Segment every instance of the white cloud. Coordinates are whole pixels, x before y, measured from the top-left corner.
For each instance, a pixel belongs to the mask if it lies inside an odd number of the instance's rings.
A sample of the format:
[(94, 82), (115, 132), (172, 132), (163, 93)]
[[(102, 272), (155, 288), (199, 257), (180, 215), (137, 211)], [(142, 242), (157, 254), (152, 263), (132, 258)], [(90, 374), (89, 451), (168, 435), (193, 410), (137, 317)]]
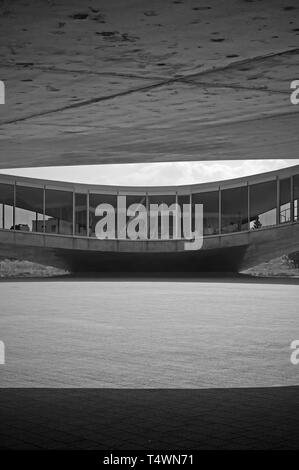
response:
[(94, 184), (140, 186), (153, 186), (178, 185), (199, 183), (239, 177), (273, 170), (299, 164), (299, 160), (290, 160), (283, 159), (279, 160), (254, 160), (195, 162), (175, 162), (135, 164), (96, 165), (82, 166), (53, 167), (14, 169), (8, 169), (0, 171), (3, 173), (23, 176), (65, 181)]

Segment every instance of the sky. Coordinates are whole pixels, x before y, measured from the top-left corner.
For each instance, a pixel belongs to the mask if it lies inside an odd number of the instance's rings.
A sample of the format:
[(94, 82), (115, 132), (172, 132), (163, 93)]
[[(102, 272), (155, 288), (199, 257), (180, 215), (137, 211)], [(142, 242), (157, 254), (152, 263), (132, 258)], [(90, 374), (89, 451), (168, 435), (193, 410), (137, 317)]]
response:
[(12, 169), (1, 170), (1, 173), (45, 179), (73, 182), (92, 184), (133, 186), (160, 186), (193, 184), (227, 179), (241, 177), (274, 170), (299, 164), (299, 160), (290, 160), (282, 159), (280, 160), (245, 160), (197, 162), (173, 162), (138, 164), (124, 164), (54, 167), (34, 168)]

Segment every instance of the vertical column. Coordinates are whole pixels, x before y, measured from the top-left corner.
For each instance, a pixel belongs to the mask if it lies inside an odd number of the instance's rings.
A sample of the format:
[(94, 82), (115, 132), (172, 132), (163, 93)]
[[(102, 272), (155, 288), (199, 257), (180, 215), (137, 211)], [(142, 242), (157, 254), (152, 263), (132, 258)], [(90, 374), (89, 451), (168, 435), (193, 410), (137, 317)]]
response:
[(90, 236), (89, 219), (89, 191), (87, 191), (87, 195), (86, 200), (87, 204), (86, 221), (86, 236), (88, 237)]
[(247, 183), (247, 205), (248, 221), (248, 230), (250, 230), (250, 186), (248, 180)]
[(280, 223), (280, 183), (279, 178), (277, 175), (276, 182), (276, 205), (277, 209), (276, 216), (276, 225), (279, 225)]
[(150, 237), (150, 216), (149, 199), (148, 192), (146, 192), (146, 202), (147, 218), (147, 239), (151, 238)]
[(16, 181), (14, 184), (13, 204), (13, 227), (15, 231), (16, 218), (15, 216), (16, 200)]
[(218, 229), (219, 235), (221, 234), (222, 226), (222, 212), (221, 195), (221, 189), (219, 185), (218, 192)]
[(75, 190), (73, 190), (72, 195), (72, 231), (73, 237), (75, 234), (75, 225), (76, 221), (75, 218)]
[(5, 229), (5, 205), (6, 204), (2, 203), (2, 228)]
[(119, 228), (120, 222), (118, 217), (119, 201), (119, 191), (117, 191), (116, 194), (116, 199), (115, 216), (115, 239), (118, 239)]
[(44, 185), (43, 190), (43, 233), (45, 233), (46, 232), (45, 221), (46, 202), (46, 188)]
[(294, 222), (294, 177), (292, 174), (291, 178), (290, 187), (290, 193), (291, 191), (290, 198), (290, 216), (291, 222)]
[(190, 232), (190, 238), (192, 235), (192, 192), (190, 192), (189, 200), (190, 208), (190, 230), (189, 234)]
[(176, 221), (175, 228), (175, 239), (178, 239), (178, 226), (179, 222), (181, 225), (181, 214), (179, 210), (178, 212), (178, 194), (176, 190), (175, 198), (176, 210), (175, 223)]

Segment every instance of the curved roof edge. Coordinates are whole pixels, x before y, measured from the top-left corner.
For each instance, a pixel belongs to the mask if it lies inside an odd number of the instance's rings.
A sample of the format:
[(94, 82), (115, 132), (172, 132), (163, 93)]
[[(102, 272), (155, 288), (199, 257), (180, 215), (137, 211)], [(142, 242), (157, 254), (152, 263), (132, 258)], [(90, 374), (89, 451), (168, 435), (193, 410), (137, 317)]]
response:
[(161, 194), (172, 193), (176, 191), (180, 193), (216, 190), (221, 189), (225, 189), (268, 181), (278, 178), (282, 179), (299, 173), (299, 165), (295, 165), (288, 167), (268, 172), (260, 173), (236, 178), (203, 183), (184, 185), (162, 186), (130, 186), (108, 185), (101, 185), (51, 180), (4, 174), (0, 174), (0, 183), (23, 183), (27, 186), (38, 187), (45, 186), (60, 190), (75, 190), (79, 192), (87, 192), (87, 190), (94, 192), (111, 193), (115, 194), (118, 193), (133, 194), (146, 193)]

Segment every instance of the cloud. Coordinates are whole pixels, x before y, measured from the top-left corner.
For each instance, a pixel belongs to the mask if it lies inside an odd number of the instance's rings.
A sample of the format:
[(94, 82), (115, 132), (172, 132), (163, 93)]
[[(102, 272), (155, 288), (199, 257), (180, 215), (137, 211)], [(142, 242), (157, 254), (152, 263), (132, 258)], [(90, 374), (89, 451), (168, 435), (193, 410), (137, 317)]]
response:
[(2, 173), (45, 179), (93, 184), (135, 186), (159, 186), (193, 184), (240, 177), (273, 170), (299, 164), (299, 160), (290, 160), (283, 159), (279, 160), (246, 160), (195, 162), (175, 162), (135, 164), (96, 165), (82, 166), (53, 167), (14, 169), (10, 169), (2, 170)]

